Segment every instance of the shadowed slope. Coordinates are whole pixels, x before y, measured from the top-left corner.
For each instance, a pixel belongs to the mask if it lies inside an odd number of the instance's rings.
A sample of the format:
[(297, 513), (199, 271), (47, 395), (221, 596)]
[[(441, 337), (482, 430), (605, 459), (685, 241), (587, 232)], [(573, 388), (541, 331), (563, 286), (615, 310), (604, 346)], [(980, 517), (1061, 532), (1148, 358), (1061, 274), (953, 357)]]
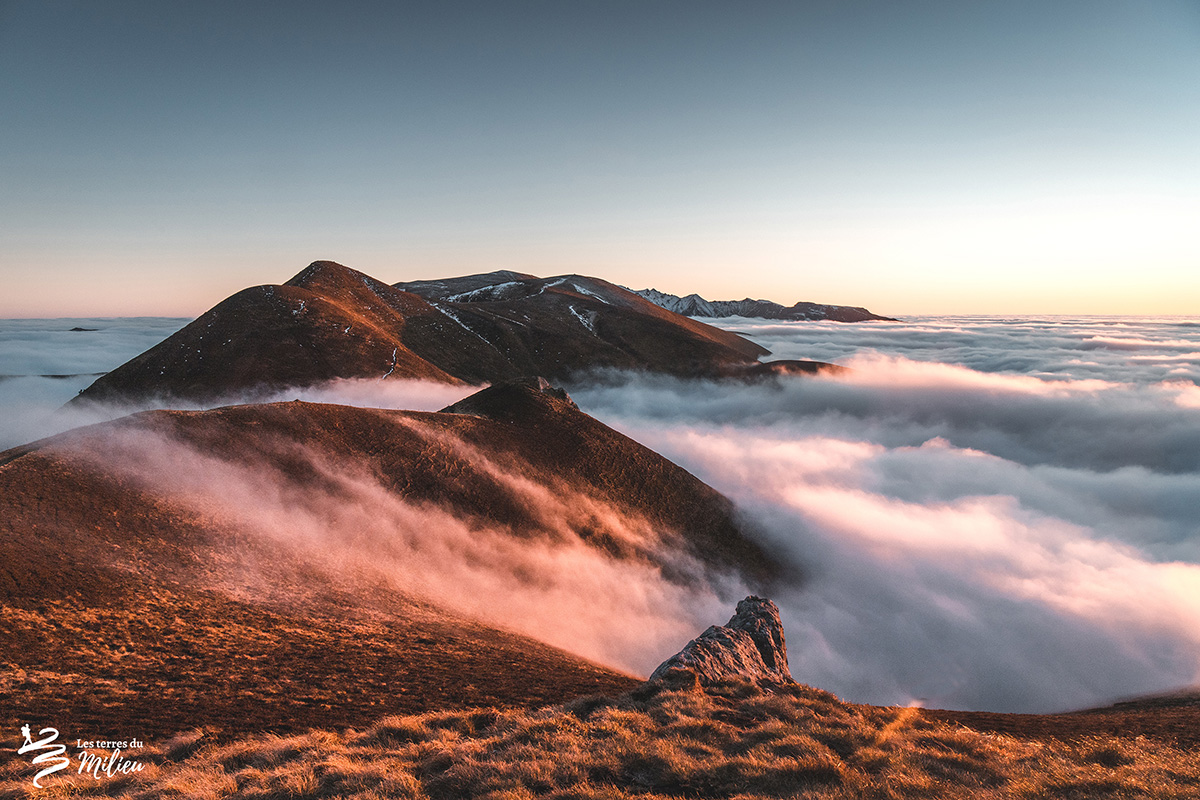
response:
[[(450, 431), (482, 450), (507, 453), (525, 467), (535, 469), (540, 481), (552, 486), (561, 477), (571, 486), (587, 485), (589, 493), (611, 507), (627, 509), (651, 523), (660, 535), (666, 535), (672, 552), (685, 552), (715, 573), (733, 571), (752, 584), (767, 587), (782, 567), (742, 532), (729, 500), (682, 468), (577, 409), (567, 395), (536, 378), (509, 382), (485, 389), (443, 410), (449, 413), (412, 415)], [(668, 561), (659, 562), (668, 576), (679, 566)], [(611, 541), (603, 546), (619, 553), (623, 546)]]
[[(684, 376), (717, 375), (730, 366), (754, 363), (766, 350), (744, 338), (663, 309), (629, 291), (601, 279), (575, 275), (541, 278), (505, 272), (396, 284), (397, 288), (421, 294), (437, 307), (448, 312), (504, 353), (514, 371), (505, 377), (536, 374), (562, 380), (589, 370), (607, 368), (647, 370)], [(429, 358), (465, 380), (495, 380), (465, 358), (451, 365), (440, 355)], [(412, 345), (420, 353), (421, 345)]]
[[(670, 461), (578, 410), (567, 395), (534, 378), (497, 384), (436, 413), (386, 410), (298, 402), (228, 407), (200, 412), (143, 412), (118, 424), (156, 432), (209, 457), (282, 472), (296, 487), (320, 490), (331, 481), (320, 465), (334, 465), (339, 472), (361, 472), (402, 500), (437, 504), (461, 517), (503, 525), (519, 536), (557, 537), (565, 526), (606, 554), (648, 562), (679, 582), (700, 581), (704, 576), (686, 573), (689, 564), (702, 565), (715, 574), (733, 572), (756, 584), (770, 581), (780, 567), (739, 530), (730, 501)], [(621, 519), (608, 519), (615, 510)]]

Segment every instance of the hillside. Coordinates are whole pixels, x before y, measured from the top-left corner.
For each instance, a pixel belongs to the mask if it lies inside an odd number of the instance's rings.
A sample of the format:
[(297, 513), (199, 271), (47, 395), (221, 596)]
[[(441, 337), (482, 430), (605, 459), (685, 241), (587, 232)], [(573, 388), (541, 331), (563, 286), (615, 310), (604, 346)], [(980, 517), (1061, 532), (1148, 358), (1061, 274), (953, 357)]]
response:
[[(211, 401), (221, 398), (254, 398), (272, 390), (310, 385), (338, 378), (412, 378), (458, 384), (460, 380), (413, 352), (406, 342), (408, 320), (438, 314), (424, 299), (398, 291), (361, 273), (327, 262), (315, 262), (283, 285), (250, 287), (228, 298), (162, 342), (101, 377), (82, 392), (75, 402), (132, 400), (169, 402), (178, 400)], [(444, 335), (461, 339), (448, 324)]]
[[(146, 733), (172, 733), (181, 726), (210, 725), (232, 732), (365, 724), (383, 714), (480, 705), (540, 704), (630, 687), (633, 679), (509, 630), (540, 634), (562, 614), (574, 579), (567, 568), (611, 575), (615, 587), (641, 579), (699, 588), (734, 568), (750, 583), (767, 580), (777, 566), (739, 532), (726, 500), (686, 472), (578, 411), (567, 397), (534, 381), (492, 387), (441, 413), (388, 411), (302, 403), (238, 406), (199, 412), (150, 411), (0, 453), (0, 642), (5, 678), (0, 695), (10, 727), (22, 717), (51, 715), (62, 726), (133, 726)], [(513, 619), (505, 607), (541, 616)], [(562, 625), (536, 638), (562, 637)]]
[[(596, 369), (611, 368), (657, 371), (684, 376), (713, 375), (730, 366), (752, 363), (768, 351), (741, 337), (667, 311), (622, 288), (601, 279), (575, 275), (540, 278), (504, 271), (457, 278), (395, 284), (396, 288), (421, 295), (437, 307), (449, 310), (464, 324), (503, 351), (517, 375), (543, 375), (558, 380)], [(470, 379), (491, 380), (465, 359), (448, 370)], [(454, 356), (447, 353), (439, 365)]]
[[(781, 630), (761, 629), (753, 613), (743, 614), (746, 599), (728, 626), (713, 626), (667, 664), (675, 665), (702, 640), (715, 661), (746, 666), (759, 660), (762, 635), (779, 635), (779, 649), (763, 646), (763, 657), (781, 656), (783, 673), (754, 680), (723, 679), (675, 689), (654, 680), (623, 693), (583, 698), (550, 708), (479, 709), (381, 717), (368, 726), (341, 731), (317, 730), (285, 737), (258, 735), (223, 743), (199, 730), (127, 754), (147, 764), (143, 773), (98, 780), (62, 773), (54, 787), (68, 796), (341, 797), (372, 798), (563, 797), (656, 800), (670, 798), (819, 798), (823, 800), (936, 798), (1148, 798), (1176, 800), (1195, 798), (1200, 779), (1194, 736), (1181, 738), (1132, 725), (1117, 734), (1054, 736), (1028, 730), (1001, 736), (939, 719), (920, 709), (855, 705), (788, 679)], [(0, 790), (18, 796), (29, 786), (30, 766), (12, 759), (0, 772)], [(708, 646), (719, 640), (747, 658), (723, 659)]]

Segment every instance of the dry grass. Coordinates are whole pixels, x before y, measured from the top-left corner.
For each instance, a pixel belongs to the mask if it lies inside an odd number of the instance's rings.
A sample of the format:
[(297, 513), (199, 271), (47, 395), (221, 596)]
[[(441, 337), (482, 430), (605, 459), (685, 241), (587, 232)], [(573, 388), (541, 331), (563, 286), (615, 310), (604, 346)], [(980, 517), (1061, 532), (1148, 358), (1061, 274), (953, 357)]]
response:
[[(149, 766), (139, 775), (101, 782), (61, 772), (38, 797), (217, 798), (507, 798), (750, 798), (765, 797), (868, 798), (968, 797), (975, 798), (1194, 798), (1200, 795), (1200, 761), (1194, 754), (1150, 738), (1086, 738), (1074, 741), (1032, 740), (979, 732), (910, 710), (844, 704), (828, 693), (800, 686), (767, 693), (749, 685), (730, 685), (707, 692), (635, 693), (614, 699), (590, 698), (538, 711), (481, 709), (386, 717), (363, 731), (316, 731), (290, 736), (263, 735), (230, 743), (210, 742), (196, 731), (134, 754)], [(28, 763), (11, 760), (0, 772), (0, 797), (22, 797), (31, 791)]]

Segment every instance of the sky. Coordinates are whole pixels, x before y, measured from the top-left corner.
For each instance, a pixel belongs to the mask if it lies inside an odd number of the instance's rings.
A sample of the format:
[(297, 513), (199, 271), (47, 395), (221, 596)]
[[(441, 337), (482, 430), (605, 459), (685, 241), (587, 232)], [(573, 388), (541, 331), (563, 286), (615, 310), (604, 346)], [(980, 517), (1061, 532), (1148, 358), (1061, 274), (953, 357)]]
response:
[(1200, 304), (1200, 83), (1200, 6), (1193, 2), (746, 2), (135, 3), (0, 1), (0, 317), (194, 316), (247, 285), (282, 282), (316, 259), (332, 259), (391, 282), (510, 268), (543, 275), (579, 272), (631, 286), (726, 300), (748, 296), (866, 306), (882, 314), (1195, 314)]

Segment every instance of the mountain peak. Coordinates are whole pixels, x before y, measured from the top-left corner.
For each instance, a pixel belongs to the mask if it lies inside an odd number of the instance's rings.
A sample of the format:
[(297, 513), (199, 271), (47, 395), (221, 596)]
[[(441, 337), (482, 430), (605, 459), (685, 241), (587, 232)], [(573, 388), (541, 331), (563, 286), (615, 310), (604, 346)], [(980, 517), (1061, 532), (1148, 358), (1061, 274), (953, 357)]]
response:
[(326, 260), (316, 260), (311, 263), (284, 284), (292, 286), (305, 286), (318, 279), (333, 276), (339, 276), (352, 275), (357, 276), (362, 274), (337, 262)]
[(429, 379), (447, 383), (489, 384), (523, 375), (545, 375), (554, 380), (570, 380), (591, 370), (632, 369), (690, 376), (718, 375), (731, 366), (750, 366), (767, 351), (744, 337), (677, 315), (604, 280), (572, 275), (543, 279), (505, 270), (458, 278), (390, 285), (334, 261), (315, 260), (284, 284), (254, 287), (231, 296), (164, 341), (98, 379), (77, 398), (78, 402), (130, 399), (200, 400), (251, 397), (267, 392), (349, 378)]
[(546, 413), (559, 413), (569, 410), (579, 410), (565, 390), (552, 386), (546, 379), (539, 376), (528, 376), (497, 383), (442, 409), (442, 413), (466, 414), (506, 421), (526, 421)]
[(306, 289), (320, 293), (338, 292), (348, 290), (361, 290), (364, 286), (373, 293), (386, 297), (394, 292), (393, 288), (359, 271), (336, 262), (325, 260), (319, 260), (313, 262), (287, 281), (284, 285)]

